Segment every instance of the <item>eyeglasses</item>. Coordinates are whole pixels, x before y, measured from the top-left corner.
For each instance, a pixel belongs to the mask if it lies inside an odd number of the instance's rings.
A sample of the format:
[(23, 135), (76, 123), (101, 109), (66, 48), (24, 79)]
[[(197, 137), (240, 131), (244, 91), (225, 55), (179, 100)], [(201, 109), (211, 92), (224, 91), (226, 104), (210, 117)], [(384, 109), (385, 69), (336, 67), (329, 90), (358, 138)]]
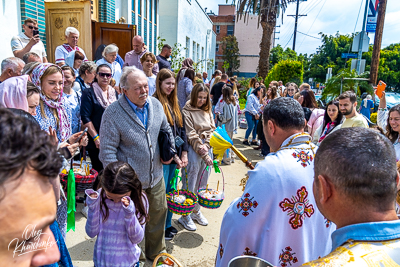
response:
[(110, 73), (104, 73), (100, 72), (97, 74), (101, 77), (111, 78), (112, 74)]
[(28, 28), (32, 30), (32, 29), (37, 30), (40, 28), (29, 25)]
[(295, 89), (288, 89), (288, 91), (295, 91)]

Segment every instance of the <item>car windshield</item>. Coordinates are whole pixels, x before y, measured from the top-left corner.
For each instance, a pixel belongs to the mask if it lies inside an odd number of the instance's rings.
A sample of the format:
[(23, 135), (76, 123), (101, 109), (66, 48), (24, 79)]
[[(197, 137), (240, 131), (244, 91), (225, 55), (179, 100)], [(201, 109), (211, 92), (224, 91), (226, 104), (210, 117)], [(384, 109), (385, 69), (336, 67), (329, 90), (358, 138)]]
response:
[(387, 92), (386, 97), (387, 102), (394, 104), (396, 104), (400, 103), (400, 95), (396, 94), (388, 94)]

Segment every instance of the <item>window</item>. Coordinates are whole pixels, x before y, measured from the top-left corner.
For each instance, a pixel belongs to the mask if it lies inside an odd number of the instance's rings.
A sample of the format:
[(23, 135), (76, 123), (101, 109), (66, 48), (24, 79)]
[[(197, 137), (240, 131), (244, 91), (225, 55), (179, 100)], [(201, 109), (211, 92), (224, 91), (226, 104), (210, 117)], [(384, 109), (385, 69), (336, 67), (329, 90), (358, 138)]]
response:
[[(204, 47), (202, 47), (201, 52), (201, 60), (205, 60), (204, 55)], [(203, 64), (204, 62), (201, 63), (201, 67), (203, 70), (204, 65)]]
[(216, 44), (216, 53), (218, 53), (219, 49), (219, 44)]
[(234, 33), (234, 25), (228, 25), (227, 28), (227, 35), (233, 35)]
[(219, 34), (220, 32), (220, 27), (218, 24), (216, 27), (216, 33)]
[(197, 53), (197, 61), (200, 61), (201, 60), (200, 55), (200, 47), (198, 43), (197, 45), (197, 51), (196, 49)]
[(154, 23), (157, 24), (157, 2), (159, 0), (154, 1)]
[(190, 38), (188, 37), (186, 37), (186, 58), (190, 57)]
[(150, 11), (149, 16), (149, 20), (152, 21), (152, 15), (153, 13), (152, 8), (152, 4), (153, 0), (148, 0), (150, 1), (149, 4), (149, 13)]
[(197, 63), (196, 54), (196, 44), (197, 43), (193, 42), (193, 48), (192, 53), (193, 51), (192, 58), (195, 63), (196, 61)]
[(147, 18), (149, 17), (147, 15), (149, 14), (147, 13), (148, 7), (148, 0), (144, 0), (144, 17)]
[(218, 68), (218, 62), (215, 62), (215, 67), (214, 65), (216, 71)]
[(138, 14), (141, 15), (142, 13), (142, 8), (141, 1), (143, 0), (138, 0)]

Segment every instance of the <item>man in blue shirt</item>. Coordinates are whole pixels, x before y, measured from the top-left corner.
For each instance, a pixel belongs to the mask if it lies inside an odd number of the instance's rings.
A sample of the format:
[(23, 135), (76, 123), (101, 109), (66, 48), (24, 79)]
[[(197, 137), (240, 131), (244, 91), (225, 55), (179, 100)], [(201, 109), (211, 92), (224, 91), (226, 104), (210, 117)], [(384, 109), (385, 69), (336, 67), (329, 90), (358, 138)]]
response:
[(163, 164), (169, 164), (172, 160), (165, 162), (160, 158), (160, 147), (158, 143), (158, 137), (161, 130), (168, 132), (171, 140), (175, 140), (161, 104), (158, 100), (150, 96), (147, 78), (143, 72), (135, 67), (124, 67), (120, 82), (120, 86), (125, 97), (121, 97), (104, 111), (100, 132), (100, 153), (99, 158), (105, 167), (111, 162), (122, 161), (127, 162), (136, 172), (148, 199), (148, 213), (150, 218), (146, 225), (144, 238), (145, 242), (145, 249), (140, 258), (141, 264), (145, 262), (145, 258), (152, 260), (159, 254), (165, 251), (166, 247), (164, 238), (167, 207), (165, 192), (165, 185), (163, 177)]
[(171, 64), (169, 60), (168, 62), (168, 57), (169, 59), (172, 53), (172, 49), (170, 45), (166, 44), (165, 44), (162, 49), (161, 53), (156, 57), (158, 61), (159, 70), (163, 69), (164, 68), (171, 70)]
[(392, 144), (386, 137), (373, 130), (359, 127), (355, 128), (343, 128), (329, 135), (321, 144), (315, 156), (314, 171), (314, 183), (313, 188), (315, 200), (319, 210), (327, 219), (326, 224), (336, 223), (337, 229), (332, 235), (332, 253), (322, 258), (305, 264), (302, 266), (355, 266), (359, 267), (376, 266), (400, 266), (400, 222), (396, 213), (395, 204), (399, 178), (396, 167), (396, 155)]

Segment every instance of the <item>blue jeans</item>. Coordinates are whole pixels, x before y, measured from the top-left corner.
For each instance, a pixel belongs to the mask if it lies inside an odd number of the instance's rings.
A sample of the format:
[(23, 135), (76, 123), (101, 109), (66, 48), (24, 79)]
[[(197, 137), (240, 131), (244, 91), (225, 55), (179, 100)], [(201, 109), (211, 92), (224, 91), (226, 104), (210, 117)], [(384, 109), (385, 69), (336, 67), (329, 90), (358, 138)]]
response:
[(245, 119), (246, 117), (248, 127), (245, 134), (245, 138), (247, 141), (249, 136), (252, 131), (253, 140), (256, 140), (257, 134), (257, 127), (258, 121), (254, 119), (252, 115), (248, 112), (246, 110), (245, 115)]
[[(166, 194), (167, 193), (171, 191), (171, 187), (170, 182), (174, 176), (176, 167), (178, 165), (174, 164), (169, 164), (171, 165), (163, 165), (163, 172), (166, 190)], [(169, 211), (167, 211), (167, 216), (166, 220), (165, 229), (166, 229), (172, 226), (171, 223), (173, 214)]]

